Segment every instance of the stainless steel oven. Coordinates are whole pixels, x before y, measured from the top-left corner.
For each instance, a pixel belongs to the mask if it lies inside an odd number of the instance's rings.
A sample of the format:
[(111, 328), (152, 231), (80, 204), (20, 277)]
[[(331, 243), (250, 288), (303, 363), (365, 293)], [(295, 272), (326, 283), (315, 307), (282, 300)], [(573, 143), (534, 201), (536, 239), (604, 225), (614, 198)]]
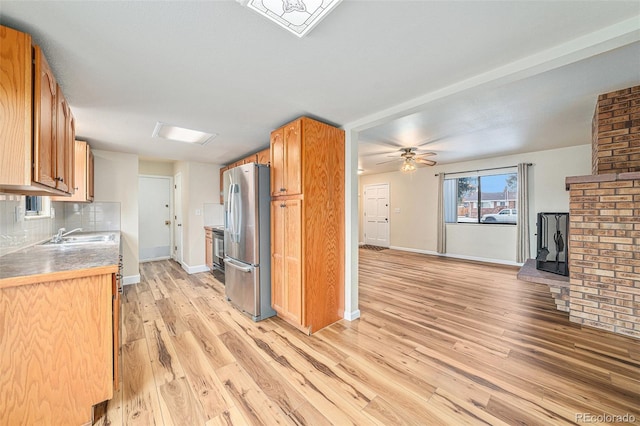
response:
[(224, 256), (224, 227), (214, 227), (213, 230), (213, 273), (216, 278), (224, 284), (224, 275), (225, 271)]

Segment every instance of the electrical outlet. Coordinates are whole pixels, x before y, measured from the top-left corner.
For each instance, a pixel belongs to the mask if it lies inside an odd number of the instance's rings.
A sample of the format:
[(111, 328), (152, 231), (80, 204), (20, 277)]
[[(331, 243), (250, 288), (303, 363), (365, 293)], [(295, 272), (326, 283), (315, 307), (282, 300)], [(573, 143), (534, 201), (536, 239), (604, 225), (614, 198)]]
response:
[(394, 213), (400, 213), (401, 209), (400, 211), (400, 208), (395, 208), (394, 211)]

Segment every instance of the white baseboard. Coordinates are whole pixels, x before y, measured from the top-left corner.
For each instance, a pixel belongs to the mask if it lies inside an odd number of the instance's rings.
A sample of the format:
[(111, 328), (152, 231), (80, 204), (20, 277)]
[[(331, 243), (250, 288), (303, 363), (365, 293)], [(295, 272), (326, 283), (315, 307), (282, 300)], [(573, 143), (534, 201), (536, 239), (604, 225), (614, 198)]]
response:
[(352, 321), (359, 318), (360, 318), (360, 311), (358, 308), (357, 310), (350, 312), (345, 311), (343, 316), (345, 320)]
[(168, 256), (164, 256), (162, 257), (153, 258), (145, 259), (139, 259), (139, 263), (150, 262), (154, 261), (167, 260), (172, 258)]
[(124, 276), (122, 279), (122, 285), (127, 285), (136, 284), (140, 282), (141, 280), (141, 278), (139, 274), (135, 275), (129, 276)]
[(448, 253), (441, 254), (434, 251), (410, 248), (392, 246), (388, 248), (397, 250), (417, 253), (431, 255), (454, 258), (463, 260), (476, 261), (488, 263), (492, 263), (505, 265), (512, 266), (521, 266), (524, 264), (518, 262), (499, 259), (486, 258)]
[(209, 270), (208, 266), (206, 265), (190, 266), (183, 262), (182, 261), (181, 265), (184, 270), (189, 274), (192, 274), (204, 272), (208, 272)]

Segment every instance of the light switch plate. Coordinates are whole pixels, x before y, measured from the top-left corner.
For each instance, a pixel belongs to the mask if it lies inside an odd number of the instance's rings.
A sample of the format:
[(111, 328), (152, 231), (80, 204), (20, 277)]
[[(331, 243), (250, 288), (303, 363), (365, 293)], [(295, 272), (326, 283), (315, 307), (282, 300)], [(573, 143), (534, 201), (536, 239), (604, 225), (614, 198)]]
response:
[(196, 208), (195, 213), (196, 216), (200, 216), (201, 214), (201, 209), (197, 209)]

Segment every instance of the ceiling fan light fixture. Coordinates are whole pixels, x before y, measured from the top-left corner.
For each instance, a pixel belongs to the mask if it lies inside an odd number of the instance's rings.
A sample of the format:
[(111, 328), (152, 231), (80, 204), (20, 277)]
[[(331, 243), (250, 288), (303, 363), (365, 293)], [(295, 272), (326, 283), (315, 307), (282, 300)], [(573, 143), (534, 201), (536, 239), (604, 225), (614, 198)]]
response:
[(411, 173), (416, 172), (417, 168), (414, 162), (409, 159), (406, 159), (403, 163), (400, 169), (402, 173)]

